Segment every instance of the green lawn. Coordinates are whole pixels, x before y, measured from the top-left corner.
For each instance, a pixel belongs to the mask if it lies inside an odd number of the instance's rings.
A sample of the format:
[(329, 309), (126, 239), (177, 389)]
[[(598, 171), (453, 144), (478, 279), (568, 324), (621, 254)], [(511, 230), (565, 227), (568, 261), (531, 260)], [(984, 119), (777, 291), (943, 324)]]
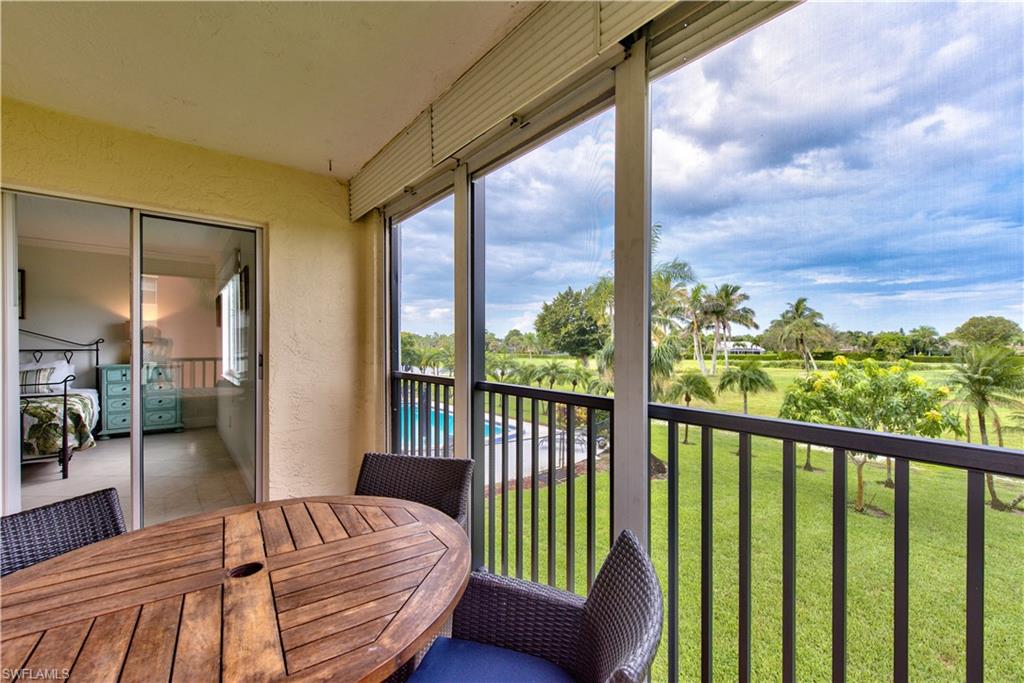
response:
[[(911, 472), (910, 662), (913, 680), (964, 681), (965, 475), (956, 471), (913, 466)], [(831, 455), (815, 451), (811, 457), (818, 472), (797, 472), (797, 676), (802, 681), (824, 681), (830, 678)], [(892, 644), (892, 518), (857, 514), (849, 509), (848, 661), (850, 681), (890, 680)], [(753, 439), (753, 489), (753, 680), (769, 681), (781, 679), (781, 445), (774, 440)], [(1024, 516), (986, 510), (986, 681), (1024, 681), (1021, 659), (1024, 648)], [(737, 439), (723, 433), (714, 440), (714, 501), (715, 675), (723, 681), (737, 677)], [(680, 447), (679, 606), (680, 679), (693, 680), (699, 675), (699, 509), (699, 433), (691, 433), (691, 444)], [(497, 547), (495, 571), (501, 571), (501, 505), (508, 505), (508, 570), (514, 574), (517, 538), (524, 546), (524, 576), (530, 578), (530, 490), (525, 491), (522, 535), (516, 534), (516, 493), (496, 497)], [(667, 481), (656, 480), (651, 483), (651, 552), (667, 595)], [(575, 480), (575, 590), (586, 591), (586, 477)], [(566, 587), (566, 483), (556, 486), (556, 585)], [(607, 551), (609, 539), (609, 474), (603, 470), (596, 475), (598, 564)], [(867, 466), (867, 502), (891, 514), (893, 492), (879, 484), (885, 473), (881, 463)], [(547, 487), (539, 490), (539, 580), (547, 581)], [(667, 427), (657, 423), (652, 430), (653, 451), (664, 458), (667, 448)], [(667, 636), (653, 668), (653, 680), (667, 679)], [(1020, 482), (1001, 482), (1004, 498), (1021, 491)], [(856, 474), (850, 465), (848, 500), (852, 500)]]

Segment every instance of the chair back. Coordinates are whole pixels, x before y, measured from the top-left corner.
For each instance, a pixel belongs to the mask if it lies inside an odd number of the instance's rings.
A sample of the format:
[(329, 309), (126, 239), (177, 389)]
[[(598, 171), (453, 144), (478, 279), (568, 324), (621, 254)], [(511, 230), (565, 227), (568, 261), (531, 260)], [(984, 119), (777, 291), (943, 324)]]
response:
[(625, 530), (619, 536), (595, 579), (584, 609), (580, 668), (586, 680), (596, 682), (637, 683), (643, 680), (654, 657), (661, 637), (663, 616), (661, 588), (651, 560), (631, 531)]
[(24, 511), (0, 518), (0, 577), (87, 545), (124, 533), (126, 529), (116, 488), (102, 490)]
[(363, 459), (355, 491), (356, 495), (384, 496), (417, 502), (442, 511), (465, 528), (467, 522), (473, 462), (467, 459), (436, 458), (378, 453), (366, 453)]

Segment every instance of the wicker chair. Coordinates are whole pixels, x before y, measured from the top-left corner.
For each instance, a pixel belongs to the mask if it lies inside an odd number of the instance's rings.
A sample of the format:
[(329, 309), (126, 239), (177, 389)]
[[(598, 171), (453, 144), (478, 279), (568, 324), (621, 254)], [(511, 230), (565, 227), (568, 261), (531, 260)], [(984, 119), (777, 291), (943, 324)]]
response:
[(109, 488), (0, 518), (0, 576), (5, 575), (84, 546), (124, 533), (126, 529), (116, 489)]
[(454, 614), (453, 639), (439, 639), (409, 680), (419, 683), (447, 680), (497, 681), (502, 680), (561, 681), (573, 680), (593, 682), (636, 683), (643, 680), (660, 641), (663, 615), (661, 590), (652, 563), (634, 535), (627, 530), (619, 536), (593, 584), (589, 598), (521, 580), (474, 571), (468, 587)]
[(366, 453), (363, 459), (355, 491), (356, 495), (384, 496), (417, 502), (444, 512), (465, 528), (467, 524), (469, 499), (472, 475), (472, 461), (465, 459), (420, 457), (378, 453)]

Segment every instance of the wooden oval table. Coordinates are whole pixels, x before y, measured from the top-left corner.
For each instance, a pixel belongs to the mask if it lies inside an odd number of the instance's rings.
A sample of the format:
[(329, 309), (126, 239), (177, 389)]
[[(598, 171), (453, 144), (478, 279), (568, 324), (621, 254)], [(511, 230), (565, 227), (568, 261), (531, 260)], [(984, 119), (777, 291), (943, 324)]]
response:
[(387, 498), (344, 496), (294, 499), (237, 507), (166, 523), (103, 541), (8, 575), (0, 583), (0, 659), (5, 672), (27, 668), (32, 678), (44, 676), (90, 681), (251, 681), (310, 680), (377, 681), (386, 677), (426, 645), (450, 617), (469, 580), (469, 547), (464, 530), (443, 513), (419, 504)]

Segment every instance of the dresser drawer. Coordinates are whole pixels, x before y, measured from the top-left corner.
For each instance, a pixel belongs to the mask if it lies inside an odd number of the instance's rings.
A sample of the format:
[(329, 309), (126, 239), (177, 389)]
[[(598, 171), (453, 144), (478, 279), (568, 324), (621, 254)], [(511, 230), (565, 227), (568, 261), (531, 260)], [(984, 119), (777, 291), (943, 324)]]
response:
[(158, 381), (156, 382), (151, 382), (144, 385), (144, 393), (147, 395), (158, 393), (164, 393), (173, 392), (176, 390), (176, 386), (170, 381)]
[(109, 398), (106, 403), (106, 409), (108, 412), (121, 412), (130, 410), (130, 400), (127, 398)]
[(127, 367), (116, 367), (114, 368), (104, 368), (104, 375), (106, 382), (130, 382), (130, 369)]
[(126, 427), (129, 427), (131, 418), (129, 413), (124, 413), (114, 414), (108, 413), (105, 420), (106, 428), (111, 429)]
[(164, 425), (176, 424), (176, 413), (173, 409), (168, 411), (160, 411), (146, 412), (144, 415), (144, 427), (150, 427)]
[(108, 383), (105, 389), (107, 397), (114, 398), (112, 397), (127, 396), (130, 394), (130, 383), (120, 383), (122, 382), (112, 383)]
[(177, 397), (173, 394), (165, 394), (167, 395), (150, 396), (145, 399), (145, 410), (150, 411), (173, 410), (177, 404)]

